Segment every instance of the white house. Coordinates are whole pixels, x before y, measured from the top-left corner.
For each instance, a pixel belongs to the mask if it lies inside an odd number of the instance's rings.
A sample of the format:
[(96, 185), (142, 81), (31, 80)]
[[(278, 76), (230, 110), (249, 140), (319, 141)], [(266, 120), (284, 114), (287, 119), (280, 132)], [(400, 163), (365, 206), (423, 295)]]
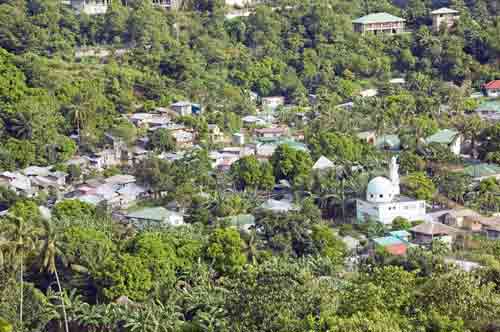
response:
[(109, 0), (70, 0), (71, 6), (79, 13), (83, 13), (89, 15), (94, 15), (105, 14), (111, 1)]
[(441, 8), (431, 12), (433, 31), (439, 31), (441, 27), (445, 27), (446, 30), (451, 27), (458, 21), (459, 17), (459, 12), (455, 10), (448, 8)]
[(285, 103), (285, 97), (281, 96), (272, 96), (270, 97), (265, 97), (261, 98), (261, 101), (263, 110), (274, 110), (280, 106), (283, 106)]
[(488, 83), (483, 86), (487, 96), (490, 97), (500, 97), (500, 80), (495, 80)]
[(383, 177), (377, 177), (373, 179), (368, 183), (365, 200), (361, 199), (357, 199), (357, 217), (358, 221), (363, 222), (371, 219), (379, 222), (383, 224), (392, 224), (393, 220), (398, 217), (404, 218), (410, 221), (424, 220), (426, 213), (425, 201), (421, 200), (417, 200), (400, 195), (399, 177), (398, 170), (399, 167), (394, 156), (391, 161), (390, 170), (390, 179)]
[(320, 171), (330, 169), (335, 167), (335, 164), (330, 160), (324, 156), (321, 156), (315, 163), (312, 168), (314, 170), (318, 170)]

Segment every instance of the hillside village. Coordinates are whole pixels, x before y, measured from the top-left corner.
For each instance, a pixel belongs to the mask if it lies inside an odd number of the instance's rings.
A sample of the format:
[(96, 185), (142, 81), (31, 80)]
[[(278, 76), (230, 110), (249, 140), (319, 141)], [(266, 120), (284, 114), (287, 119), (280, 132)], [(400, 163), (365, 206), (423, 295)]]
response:
[[(364, 8), (362, 2), (336, 1), (306, 4), (295, 1), (150, 1), (118, 4), (109, 1), (73, 0), (57, 5), (58, 28), (71, 38), (43, 34), (49, 4), (39, 0), (15, 23), (0, 23), (0, 118), (0, 215), (0, 294), (6, 303), (0, 305), (0, 331), (160, 331), (234, 331), (414, 331), (500, 331), (500, 21), (491, 14), (495, 9), (488, 1), (476, 8), (461, 1), (381, 2)], [(17, 24), (38, 31), (24, 41), (11, 31)]]

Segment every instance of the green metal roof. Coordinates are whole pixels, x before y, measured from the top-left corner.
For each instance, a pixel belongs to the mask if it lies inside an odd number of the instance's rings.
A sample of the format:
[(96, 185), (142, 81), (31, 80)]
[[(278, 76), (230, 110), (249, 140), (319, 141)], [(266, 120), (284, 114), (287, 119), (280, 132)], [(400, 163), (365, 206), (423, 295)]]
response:
[(479, 164), (467, 166), (464, 170), (464, 173), (470, 176), (475, 177), (484, 177), (496, 175), (500, 174), (500, 166), (499, 166), (495, 164), (490, 164), (483, 163)]
[(352, 21), (353, 23), (360, 24), (380, 23), (397, 22), (402, 22), (406, 21), (402, 18), (390, 14), (388, 13), (382, 12), (380, 13), (374, 13), (364, 16)]
[(136, 211), (130, 213), (126, 215), (127, 218), (148, 220), (161, 222), (176, 214), (176, 212), (170, 211), (162, 207), (154, 207), (150, 208), (146, 208)]
[(477, 109), (477, 111), (494, 111), (500, 113), (500, 100), (488, 100), (483, 102), (482, 102)]
[(255, 218), (253, 215), (249, 214), (242, 214), (233, 216), (227, 218), (231, 226), (237, 226), (239, 227), (249, 225), (254, 225), (255, 223)]
[(373, 241), (375, 243), (378, 245), (385, 247), (385, 246), (389, 246), (396, 245), (405, 244), (405, 242), (400, 239), (393, 236), (386, 236), (384, 237), (374, 238)]
[(395, 231), (392, 231), (388, 233), (393, 237), (395, 237), (399, 239), (410, 237), (411, 235), (408, 231), (404, 230), (399, 230)]
[(398, 136), (398, 135), (391, 134), (389, 135), (383, 135), (376, 139), (376, 146), (380, 148), (383, 148), (387, 146), (391, 149), (399, 149), (400, 147), (400, 140)]
[(426, 143), (434, 143), (447, 144), (451, 144), (455, 139), (459, 133), (457, 131), (448, 129), (439, 130), (439, 131), (433, 135), (429, 136), (426, 140)]
[(288, 146), (293, 149), (308, 152), (309, 150), (306, 145), (300, 142), (298, 142), (288, 138), (276, 137), (272, 137), (268, 138), (260, 138), (256, 140), (259, 142), (269, 144), (282, 145), (284, 144)]

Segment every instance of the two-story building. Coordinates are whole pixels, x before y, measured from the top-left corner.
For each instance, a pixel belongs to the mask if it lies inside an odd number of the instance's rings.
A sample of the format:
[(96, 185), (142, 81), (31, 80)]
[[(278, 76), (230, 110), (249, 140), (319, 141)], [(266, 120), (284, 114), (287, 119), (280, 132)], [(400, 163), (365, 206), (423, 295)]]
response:
[(383, 12), (379, 13), (374, 13), (364, 16), (352, 21), (353, 25), (354, 31), (363, 34), (367, 33), (380, 34), (397, 34), (405, 32), (405, 19)]
[(73, 9), (74, 9), (79, 13), (83, 13), (89, 15), (94, 15), (105, 14), (112, 0), (71, 0), (70, 3)]
[(438, 31), (443, 28), (448, 29), (455, 25), (459, 18), (458, 11), (448, 8), (441, 8), (431, 12), (432, 20), (432, 26), (434, 31)]

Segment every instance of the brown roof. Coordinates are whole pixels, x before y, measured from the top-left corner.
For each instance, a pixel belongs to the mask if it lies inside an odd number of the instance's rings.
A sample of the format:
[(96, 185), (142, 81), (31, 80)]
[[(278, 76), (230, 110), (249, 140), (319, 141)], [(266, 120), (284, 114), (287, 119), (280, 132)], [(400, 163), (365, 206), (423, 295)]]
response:
[(485, 218), (481, 218), (478, 220), (479, 222), (482, 226), (482, 228), (492, 230), (499, 231), (500, 233), (500, 217), (483, 217)]
[(455, 209), (450, 211), (446, 214), (452, 215), (451, 216), (456, 218), (461, 217), (478, 217), (482, 216), (478, 213), (470, 209)]
[(458, 230), (440, 223), (425, 223), (418, 225), (410, 229), (410, 232), (420, 234), (431, 235), (435, 236), (436, 235), (449, 235), (458, 232)]

